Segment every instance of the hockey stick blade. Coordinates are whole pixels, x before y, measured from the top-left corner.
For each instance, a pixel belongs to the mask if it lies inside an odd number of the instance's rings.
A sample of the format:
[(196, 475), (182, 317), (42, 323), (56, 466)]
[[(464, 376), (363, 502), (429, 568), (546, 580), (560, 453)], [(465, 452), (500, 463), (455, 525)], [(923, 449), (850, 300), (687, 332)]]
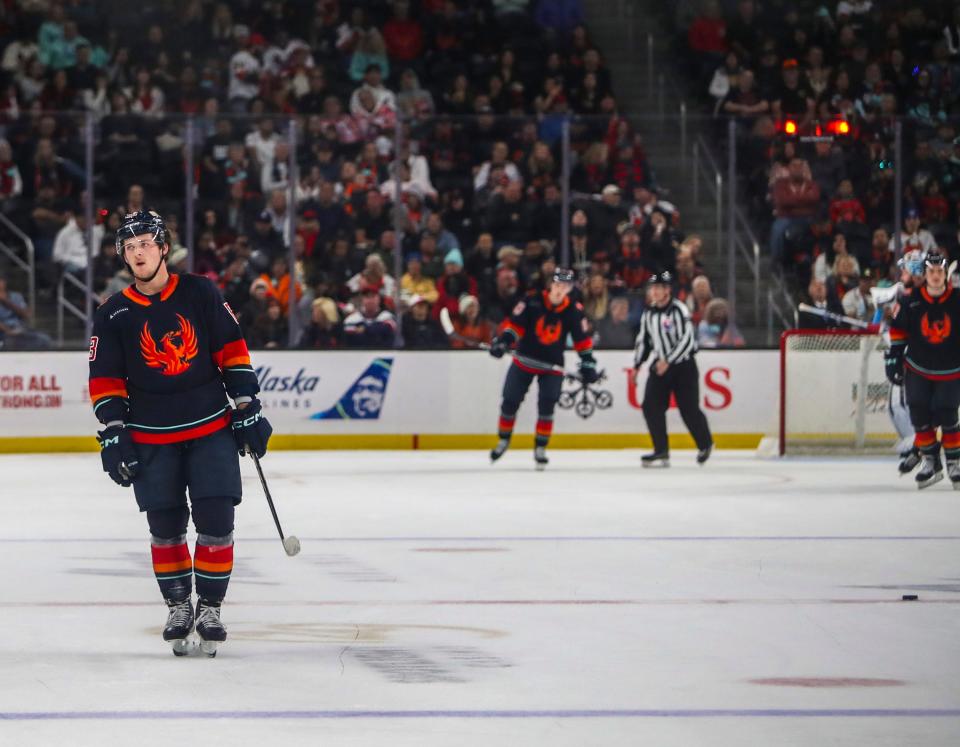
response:
[(284, 535), (270, 492), (261, 467), (259, 459), (253, 451), (247, 448), (247, 453), (249, 453), (254, 462), (269, 508), (286, 554), (291, 557), (297, 555), (300, 551), (301, 547), (299, 539), (293, 535), (289, 536)]
[(440, 310), (440, 322), (444, 331), (447, 336), (455, 336), (455, 331), (454, 326), (450, 317), (449, 309), (445, 307)]

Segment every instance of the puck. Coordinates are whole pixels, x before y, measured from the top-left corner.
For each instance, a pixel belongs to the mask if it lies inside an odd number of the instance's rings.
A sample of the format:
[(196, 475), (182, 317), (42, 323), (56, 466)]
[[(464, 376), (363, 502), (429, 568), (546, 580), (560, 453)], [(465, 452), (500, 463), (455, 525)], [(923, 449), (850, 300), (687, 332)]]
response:
[(906, 594), (902, 595), (902, 600), (905, 601), (914, 601), (918, 600), (918, 595), (914, 594)]

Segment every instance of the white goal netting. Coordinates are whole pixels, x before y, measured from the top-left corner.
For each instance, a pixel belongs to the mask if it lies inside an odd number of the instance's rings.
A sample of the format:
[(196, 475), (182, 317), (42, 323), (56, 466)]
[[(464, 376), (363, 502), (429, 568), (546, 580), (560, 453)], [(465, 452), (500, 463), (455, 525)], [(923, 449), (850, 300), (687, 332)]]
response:
[(815, 453), (888, 452), (897, 440), (888, 413), (890, 386), (885, 376), (883, 354), (885, 343), (881, 335), (842, 331), (792, 330), (781, 338), (781, 397), (779, 442), (781, 454)]

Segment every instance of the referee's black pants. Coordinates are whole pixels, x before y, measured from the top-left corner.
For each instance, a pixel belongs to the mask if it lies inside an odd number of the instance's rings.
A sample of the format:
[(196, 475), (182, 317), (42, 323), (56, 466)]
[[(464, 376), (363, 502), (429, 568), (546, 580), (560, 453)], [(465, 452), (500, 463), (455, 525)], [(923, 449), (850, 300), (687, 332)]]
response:
[(657, 375), (652, 364), (650, 369), (643, 400), (643, 412), (653, 443), (655, 453), (668, 453), (669, 449), (666, 422), (666, 414), (669, 407), (671, 394), (675, 396), (681, 417), (699, 449), (704, 449), (712, 444), (712, 438), (707, 420), (699, 405), (699, 373), (695, 360), (691, 358), (680, 363), (672, 364), (662, 376)]

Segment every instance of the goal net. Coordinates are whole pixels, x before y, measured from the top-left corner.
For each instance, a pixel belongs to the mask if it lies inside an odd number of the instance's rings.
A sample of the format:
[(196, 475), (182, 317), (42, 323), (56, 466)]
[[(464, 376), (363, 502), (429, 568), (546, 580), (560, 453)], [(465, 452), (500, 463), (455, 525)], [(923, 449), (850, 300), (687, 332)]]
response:
[(896, 441), (896, 435), (888, 414), (890, 386), (885, 376), (883, 354), (885, 343), (881, 335), (848, 331), (792, 330), (784, 333), (781, 339), (781, 357), (779, 454), (820, 454), (865, 452), (888, 453)]

